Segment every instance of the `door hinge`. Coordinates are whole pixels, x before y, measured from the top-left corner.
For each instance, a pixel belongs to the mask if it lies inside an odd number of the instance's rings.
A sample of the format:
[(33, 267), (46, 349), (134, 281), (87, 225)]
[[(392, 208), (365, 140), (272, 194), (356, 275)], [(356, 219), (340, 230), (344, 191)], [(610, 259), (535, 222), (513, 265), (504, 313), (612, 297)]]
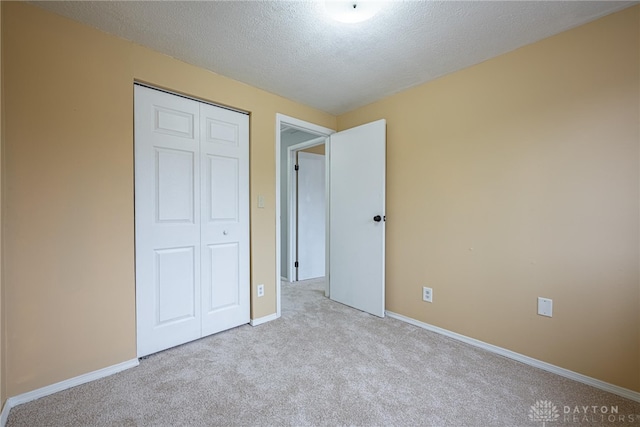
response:
[(295, 171), (299, 171), (299, 165), (296, 164), (295, 167)]
[(295, 261), (294, 266), (296, 268), (300, 267), (299, 266), (299, 265), (298, 261)]

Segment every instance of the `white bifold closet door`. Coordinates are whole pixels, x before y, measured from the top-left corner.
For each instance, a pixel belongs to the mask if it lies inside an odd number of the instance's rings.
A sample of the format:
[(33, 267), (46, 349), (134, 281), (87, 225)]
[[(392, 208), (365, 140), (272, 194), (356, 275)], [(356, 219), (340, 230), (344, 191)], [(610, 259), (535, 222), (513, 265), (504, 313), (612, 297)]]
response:
[(135, 198), (137, 351), (140, 357), (249, 322), (249, 276), (248, 119), (247, 115), (145, 87), (135, 85)]

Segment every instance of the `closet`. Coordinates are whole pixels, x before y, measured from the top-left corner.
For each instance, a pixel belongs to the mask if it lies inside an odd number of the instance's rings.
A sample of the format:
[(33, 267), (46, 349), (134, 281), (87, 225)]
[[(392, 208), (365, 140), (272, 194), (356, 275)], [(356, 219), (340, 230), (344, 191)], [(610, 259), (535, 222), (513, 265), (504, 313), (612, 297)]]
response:
[(249, 322), (249, 183), (248, 179), (249, 157), (249, 115), (135, 84), (135, 241), (136, 275), (137, 352), (140, 357)]

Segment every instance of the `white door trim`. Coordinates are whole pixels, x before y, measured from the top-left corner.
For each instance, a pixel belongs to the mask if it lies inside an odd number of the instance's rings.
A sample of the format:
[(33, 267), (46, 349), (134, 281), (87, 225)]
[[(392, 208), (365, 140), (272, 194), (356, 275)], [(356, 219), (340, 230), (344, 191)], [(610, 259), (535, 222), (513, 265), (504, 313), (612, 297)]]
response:
[(276, 198), (275, 202), (276, 212), (276, 270), (275, 278), (276, 282), (276, 316), (280, 318), (281, 312), (281, 243), (281, 212), (280, 205), (281, 201), (280, 186), (281, 161), (280, 162), (281, 152), (281, 125), (284, 124), (307, 132), (316, 134), (320, 137), (327, 137), (337, 131), (325, 127), (279, 113), (276, 114), (275, 132), (276, 148), (275, 146), (276, 175), (275, 190)]
[(294, 264), (295, 260), (296, 238), (296, 231), (295, 222), (292, 220), (295, 216), (295, 208), (297, 200), (296, 196), (297, 190), (295, 176), (293, 168), (295, 163), (295, 156), (297, 152), (314, 146), (320, 145), (325, 143), (326, 138), (324, 136), (287, 147), (287, 187), (289, 191), (287, 195), (288, 221), (288, 234), (289, 238), (287, 244), (288, 249), (287, 254), (289, 258), (288, 262), (289, 270), (287, 276), (291, 282), (295, 281), (295, 269)]

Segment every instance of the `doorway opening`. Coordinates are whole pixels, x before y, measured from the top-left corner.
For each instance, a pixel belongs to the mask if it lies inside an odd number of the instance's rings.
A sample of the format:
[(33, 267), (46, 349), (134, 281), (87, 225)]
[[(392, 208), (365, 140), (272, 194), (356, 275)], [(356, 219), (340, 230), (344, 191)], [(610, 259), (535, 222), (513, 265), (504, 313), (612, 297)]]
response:
[[(281, 205), (287, 192), (281, 189), (286, 173), (282, 137), (282, 131), (291, 128), (327, 139), (325, 171), (326, 182), (325, 243), (325, 295), (333, 300), (379, 317), (384, 317), (385, 303), (385, 227), (386, 120), (382, 119), (338, 132), (289, 117), (276, 114), (276, 317), (281, 317), (282, 248), (283, 210)], [(359, 166), (354, 174), (354, 165)]]
[[(276, 253), (276, 285), (277, 316), (281, 316), (281, 280), (294, 281), (299, 280), (295, 264), (297, 260), (296, 253), (300, 255), (299, 246), (300, 242), (296, 218), (297, 214), (295, 208), (298, 204), (293, 192), (298, 189), (295, 171), (296, 160), (301, 152), (308, 150), (315, 151), (324, 146), (326, 138), (336, 131), (280, 114), (277, 114), (276, 121)], [(312, 198), (317, 202), (318, 198), (317, 194)], [(325, 172), (322, 179), (326, 179), (327, 174)], [(321, 155), (317, 152), (309, 154)], [(325, 170), (327, 163), (323, 161)], [(324, 221), (324, 214), (320, 217)], [(319, 218), (312, 218), (317, 222)], [(328, 288), (324, 291), (328, 295)], [(318, 238), (316, 229), (315, 238)], [(315, 270), (319, 269), (316, 264)], [(313, 256), (311, 252), (307, 255)]]
[(310, 140), (292, 145), (288, 144), (290, 135), (296, 135), (303, 132), (297, 130), (292, 134), (288, 128), (282, 131), (283, 149), (287, 144), (287, 182), (282, 194), (286, 196), (286, 212), (283, 208), (281, 224), (287, 235), (285, 240), (283, 235), (282, 254), (282, 269), (283, 279), (292, 282), (325, 276), (326, 177), (325, 138), (313, 136)]

